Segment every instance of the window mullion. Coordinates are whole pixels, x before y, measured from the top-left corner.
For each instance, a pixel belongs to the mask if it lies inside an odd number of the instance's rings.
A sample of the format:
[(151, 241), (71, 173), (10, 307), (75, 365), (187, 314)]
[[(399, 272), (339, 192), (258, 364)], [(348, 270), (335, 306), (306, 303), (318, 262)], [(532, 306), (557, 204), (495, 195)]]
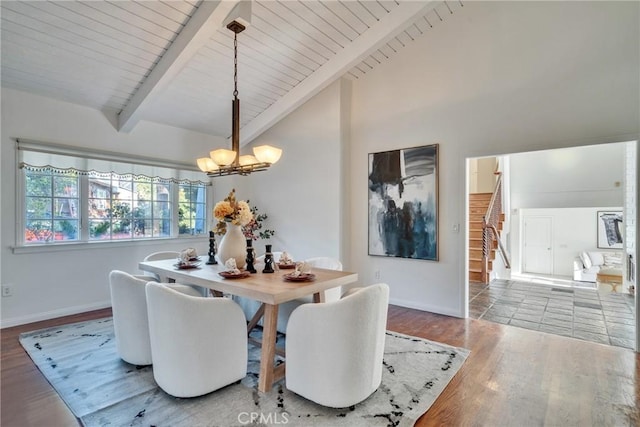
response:
[(180, 185), (173, 183), (170, 187), (171, 189), (169, 202), (171, 207), (171, 237), (179, 237), (179, 217), (178, 213), (179, 207), (179, 191)]
[(80, 177), (80, 187), (79, 191), (80, 205), (80, 219), (79, 217), (80, 225), (80, 240), (84, 242), (89, 242), (89, 200), (90, 196), (89, 191), (89, 176), (86, 174), (81, 174)]

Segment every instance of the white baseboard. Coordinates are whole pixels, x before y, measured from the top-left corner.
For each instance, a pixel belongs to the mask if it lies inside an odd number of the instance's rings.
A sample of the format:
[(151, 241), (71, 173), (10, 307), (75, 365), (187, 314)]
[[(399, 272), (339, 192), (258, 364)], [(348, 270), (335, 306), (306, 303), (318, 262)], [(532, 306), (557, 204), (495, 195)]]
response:
[(0, 329), (51, 319), (65, 316), (72, 315), (105, 308), (111, 307), (111, 302), (109, 301), (104, 302), (79, 306), (75, 306), (51, 311), (22, 316), (5, 319), (2, 319)]
[(460, 318), (464, 318), (463, 313), (452, 309), (444, 309), (440, 306), (435, 306), (419, 304), (410, 301), (395, 299), (390, 299), (389, 303), (393, 305), (425, 311)]
[[(16, 326), (71, 315), (77, 314), (110, 307), (112, 302), (106, 300), (105, 302), (72, 307), (24, 316), (2, 319), (0, 329)], [(419, 304), (409, 301), (397, 299), (390, 299), (390, 304), (408, 308), (461, 318), (465, 317), (461, 313), (455, 310), (447, 310), (439, 306), (435, 306)]]

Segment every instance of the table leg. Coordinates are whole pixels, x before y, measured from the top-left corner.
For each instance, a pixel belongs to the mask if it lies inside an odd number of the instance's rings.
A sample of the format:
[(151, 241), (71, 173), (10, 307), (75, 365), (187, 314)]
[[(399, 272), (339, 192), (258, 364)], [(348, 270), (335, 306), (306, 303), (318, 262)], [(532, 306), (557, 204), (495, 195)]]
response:
[(265, 303), (262, 303), (252, 318), (249, 322), (247, 328), (247, 332), (250, 333), (256, 326), (259, 322), (262, 317), (263, 317), (265, 309)]
[(264, 310), (263, 333), (261, 355), (258, 390), (262, 392), (267, 392), (271, 390), (274, 379), (274, 367), (275, 349), (277, 334), (277, 325), (278, 305), (264, 304), (265, 310)]

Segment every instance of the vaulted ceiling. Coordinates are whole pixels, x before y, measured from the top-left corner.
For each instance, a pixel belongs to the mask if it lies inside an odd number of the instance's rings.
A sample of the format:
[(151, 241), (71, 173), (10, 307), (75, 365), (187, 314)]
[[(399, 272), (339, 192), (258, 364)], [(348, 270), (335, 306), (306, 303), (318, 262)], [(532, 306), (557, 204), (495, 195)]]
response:
[[(224, 26), (231, 16), (246, 14), (247, 3), (240, 4), (237, 0), (213, 1), (188, 0), (149, 1), (0, 1), (1, 22), (1, 81), (3, 86), (119, 114), (119, 131), (131, 131), (141, 119), (225, 137), (231, 134), (231, 103), (233, 88), (233, 33)], [(250, 2), (249, 28), (238, 35), (238, 87), (241, 104), (241, 143), (247, 143), (341, 76), (359, 80), (418, 38), (425, 37), (451, 15), (462, 10), (463, 2), (363, 0), (259, 0)]]

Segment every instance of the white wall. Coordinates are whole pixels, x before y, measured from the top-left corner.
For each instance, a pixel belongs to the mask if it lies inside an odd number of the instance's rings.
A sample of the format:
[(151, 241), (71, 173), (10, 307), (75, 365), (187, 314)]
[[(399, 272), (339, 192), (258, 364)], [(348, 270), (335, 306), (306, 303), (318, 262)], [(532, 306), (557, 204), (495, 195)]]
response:
[[(267, 171), (244, 177), (235, 177), (223, 186), (213, 182), (217, 200), (225, 195), (230, 185), (234, 185), (240, 199), (250, 199), (252, 205), (256, 205), (261, 212), (268, 214), (267, 226), (277, 232), (270, 242), (275, 252), (285, 250), (298, 260), (318, 256), (328, 256), (343, 259), (341, 249), (344, 208), (342, 198), (346, 188), (342, 185), (343, 173), (343, 147), (341, 98), (343, 90), (348, 90), (348, 83), (338, 81), (327, 88), (240, 151), (250, 152), (251, 147), (264, 144), (274, 145), (283, 149), (283, 154), (280, 160)], [(263, 253), (265, 242), (259, 240), (255, 245), (257, 254)], [(224, 189), (221, 195), (219, 189)]]
[[(233, 185), (242, 199), (248, 198), (270, 216), (268, 225), (278, 230), (273, 249), (287, 249), (299, 258), (324, 254), (348, 260), (348, 268), (359, 273), (361, 283), (373, 283), (376, 269), (390, 286), (392, 303), (458, 316), (466, 315), (465, 236), (465, 166), (467, 158), (633, 139), (627, 136), (638, 134), (639, 51), (638, 2), (465, 2), (465, 7), (393, 57), (353, 83), (350, 107), (347, 85), (335, 83), (260, 137), (256, 144), (271, 143), (285, 149), (282, 160), (269, 171), (250, 176), (214, 180), (215, 200), (222, 199)], [(13, 194), (15, 173), (10, 135), (81, 144), (139, 154), (152, 150), (160, 157), (189, 160), (207, 153), (214, 145), (206, 136), (141, 122), (131, 135), (118, 135), (101, 113), (4, 90), (2, 126), (2, 281), (15, 282), (20, 294), (2, 300), (2, 319), (19, 318), (104, 303), (109, 295), (104, 278), (112, 261), (130, 270), (145, 251), (141, 248), (11, 256), (10, 246), (14, 220)], [(434, 143), (440, 143), (439, 262), (367, 256), (367, 153)], [(461, 233), (452, 232), (453, 224), (461, 224)], [(345, 127), (350, 115), (351, 127)]]
[[(465, 158), (589, 144), (624, 141), (618, 135), (638, 134), (639, 50), (638, 3), (587, 2), (467, 2), (461, 11), (402, 51), (391, 61), (381, 65), (354, 83), (351, 166), (353, 263), (365, 282), (374, 282), (374, 271), (380, 270), (382, 280), (390, 284), (392, 303), (460, 316), (465, 314), (466, 295), (464, 266), (465, 234), (451, 231), (454, 224), (465, 224)], [(439, 263), (367, 256), (367, 153), (433, 143), (440, 143)]]
[(189, 162), (209, 151), (214, 137), (142, 121), (131, 134), (118, 133), (111, 124), (114, 118), (92, 109), (2, 88), (1, 167), (1, 191), (4, 196), (1, 201), (1, 245), (0, 249), (1, 283), (13, 285), (13, 296), (1, 298), (1, 318), (3, 327), (110, 306), (110, 300), (107, 276), (110, 270), (115, 269), (138, 273), (137, 262), (149, 253), (159, 250), (177, 250), (193, 246), (201, 253), (207, 253), (208, 239), (177, 239), (138, 244), (122, 243), (78, 247), (74, 250), (60, 250), (14, 254), (12, 248), (15, 244), (16, 207), (15, 188), (16, 171), (15, 138), (19, 137), (140, 155)]
[(624, 189), (624, 160), (626, 143), (605, 144), (522, 153), (509, 156), (510, 167), (510, 193), (511, 211), (510, 232), (511, 236), (510, 247), (512, 259), (512, 272), (523, 272), (523, 254), (522, 230), (525, 214), (552, 217), (553, 227), (553, 274), (568, 276), (572, 275), (571, 267), (573, 258), (576, 254), (584, 250), (596, 250), (596, 210), (622, 210)]
[(616, 252), (611, 250), (597, 248), (597, 211), (608, 210), (623, 210), (620, 206), (606, 206), (601, 207), (581, 208), (520, 209), (517, 215), (512, 216), (514, 226), (519, 227), (521, 232), (512, 232), (513, 237), (513, 272), (522, 272), (523, 242), (518, 238), (524, 235), (522, 229), (527, 217), (547, 217), (551, 219), (552, 251), (552, 274), (563, 276), (573, 276), (573, 260), (583, 251)]
[(497, 179), (497, 176), (495, 175), (497, 163), (497, 158), (493, 157), (481, 158), (469, 159), (468, 176), (469, 193), (491, 193), (494, 191)]
[(512, 209), (529, 208), (548, 208), (610, 206), (622, 206), (623, 202), (625, 159), (625, 143), (616, 143), (523, 153), (509, 156), (511, 164), (510, 179), (511, 188), (510, 197)]
[[(158, 250), (179, 250), (193, 245), (202, 255), (208, 251), (208, 239), (178, 239), (167, 241), (102, 246), (98, 248), (19, 254), (13, 254), (15, 213), (15, 169), (14, 138), (22, 137), (190, 162), (217, 147), (227, 147), (229, 141), (142, 121), (130, 135), (116, 133), (107, 116), (97, 111), (4, 88), (2, 92), (2, 190), (12, 197), (2, 200), (2, 284), (12, 284), (14, 296), (2, 299), (2, 327), (109, 306), (108, 272), (113, 269), (137, 272), (137, 262), (149, 253)], [(349, 90), (349, 82), (336, 82), (242, 150), (250, 153), (252, 145), (273, 144), (285, 150), (281, 160), (268, 171), (245, 177), (226, 177), (213, 180), (213, 202), (223, 199), (232, 188), (236, 188), (238, 199), (248, 200), (269, 216), (266, 226), (276, 230), (276, 235), (268, 242), (273, 244), (273, 250), (287, 250), (299, 259), (315, 256), (330, 256), (343, 259), (342, 240), (345, 212), (343, 205), (344, 192), (343, 155), (344, 124), (341, 104), (345, 90)], [(254, 243), (258, 254), (264, 252), (264, 241)]]

